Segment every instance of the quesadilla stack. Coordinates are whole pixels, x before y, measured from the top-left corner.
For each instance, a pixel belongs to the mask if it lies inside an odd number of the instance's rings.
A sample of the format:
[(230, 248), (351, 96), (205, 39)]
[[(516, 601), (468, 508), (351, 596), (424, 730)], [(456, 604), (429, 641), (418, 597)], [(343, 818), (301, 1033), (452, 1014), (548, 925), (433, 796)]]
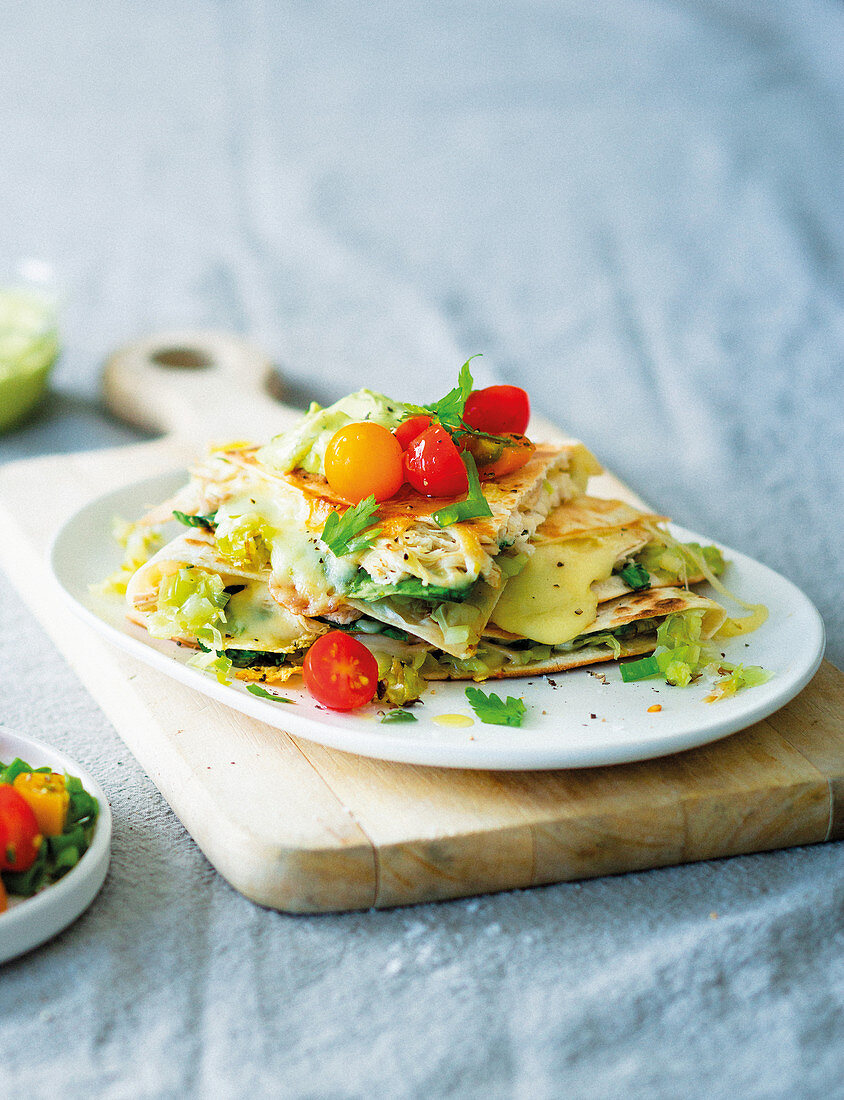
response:
[[(494, 434), (469, 427), (462, 417), (472, 380), (465, 365), (458, 388), (437, 404), (419, 410), (363, 389), (324, 410), (314, 405), (298, 426), (262, 447), (239, 443), (216, 450), (194, 468), (186, 488), (139, 521), (138, 530), (158, 530), (174, 518), (186, 528), (142, 564), (136, 558), (125, 590), (129, 617), (155, 635), (199, 650), (192, 662), (226, 680), (235, 677), (272, 682), (300, 673), (306, 651), (322, 635), (334, 629), (355, 634), (377, 658), (382, 697), (400, 705), (417, 698), (426, 680), (499, 678), (550, 672), (655, 650), (659, 626), (675, 615), (695, 615), (699, 639), (711, 637), (727, 617), (719, 605), (688, 587), (704, 579), (699, 565), (705, 554), (707, 574), (724, 565), (714, 548), (682, 548), (662, 526), (665, 517), (640, 512), (624, 503), (585, 496), (587, 480), (601, 468), (583, 444), (534, 444), (516, 433)], [(406, 481), (385, 498), (350, 501), (327, 478), (326, 456), (341, 427), (375, 423), (397, 436), (413, 417), (447, 428), (470, 489), (456, 497), (435, 497)]]
[(408, 485), (378, 506), (377, 527), (337, 551), (322, 537), (333, 512), (342, 518), (353, 511), (332, 489), (321, 470), (320, 448), (338, 420), (380, 416), (397, 424), (405, 417), (403, 406), (363, 390), (326, 409), (313, 408), (299, 427), (263, 448), (240, 444), (217, 450), (192, 470), (190, 483), (173, 498), (149, 512), (141, 523), (155, 527), (174, 516), (190, 529), (172, 540), (134, 573), (126, 589), (130, 617), (157, 635), (221, 654), (234, 663), (235, 674), (280, 680), (298, 669), (308, 644), (333, 626), (349, 626), (362, 619), (407, 636), (461, 658), (472, 656), (514, 560), (529, 550), (531, 538), (554, 506), (579, 494), (599, 465), (581, 444), (537, 445), (520, 468), (479, 485), (488, 514), (444, 525), (439, 514), (454, 501), (420, 495)]
[(691, 590), (689, 586), (705, 579), (698, 564), (704, 554), (707, 568), (718, 574), (724, 563), (716, 548), (679, 544), (664, 527), (665, 517), (642, 512), (623, 502), (582, 495), (555, 508), (537, 531), (521, 569), (503, 587), (474, 655), (469, 660), (454, 660), (442, 653), (436, 655), (437, 669), (429, 663), (425, 673), (429, 679), (501, 678), (554, 672), (653, 651), (657, 644), (657, 630), (669, 616), (697, 612), (700, 616), (700, 640), (709, 640), (726, 620), (726, 612), (716, 602)]

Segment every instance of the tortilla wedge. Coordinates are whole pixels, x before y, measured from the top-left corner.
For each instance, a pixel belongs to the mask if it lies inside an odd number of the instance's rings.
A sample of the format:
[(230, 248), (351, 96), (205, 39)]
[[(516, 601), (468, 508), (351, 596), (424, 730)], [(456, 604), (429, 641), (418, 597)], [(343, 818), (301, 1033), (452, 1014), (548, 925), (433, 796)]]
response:
[[(222, 645), (229, 656), (234, 658), (233, 674), (244, 679), (285, 679), (301, 667), (301, 657), (310, 644), (330, 629), (327, 624), (292, 613), (275, 602), (269, 592), (266, 575), (258, 571), (221, 562), (209, 532), (192, 531), (174, 539), (163, 547), (134, 574), (127, 587), (127, 618), (161, 637), (153, 618), (156, 612), (159, 587), (163, 579), (186, 568), (217, 576), (232, 591), (225, 609), (225, 620), (221, 625)], [(243, 655), (260, 653), (273, 655), (266, 665), (258, 661), (248, 667), (238, 667), (238, 657), (234, 650)], [(168, 637), (182, 645), (200, 649), (197, 639), (191, 633), (174, 630)]]
[[(531, 652), (520, 648), (525, 640), (515, 636), (503, 637), (501, 630), (485, 637), (474, 658), (465, 661), (437, 658), (438, 668), (430, 668), (430, 661), (422, 672), (426, 679), (498, 679), (550, 674), (597, 663), (653, 652), (657, 644), (656, 628), (667, 616), (691, 610), (703, 610), (701, 637), (706, 641), (716, 633), (727, 617), (726, 611), (712, 599), (686, 589), (664, 587), (619, 597), (602, 605), (597, 618), (588, 633), (568, 644), (570, 648), (534, 647), (543, 654), (537, 659), (530, 659)], [(645, 628), (643, 632), (617, 639), (619, 654), (599, 637), (638, 622)], [(590, 635), (596, 639), (594, 644), (589, 644)]]

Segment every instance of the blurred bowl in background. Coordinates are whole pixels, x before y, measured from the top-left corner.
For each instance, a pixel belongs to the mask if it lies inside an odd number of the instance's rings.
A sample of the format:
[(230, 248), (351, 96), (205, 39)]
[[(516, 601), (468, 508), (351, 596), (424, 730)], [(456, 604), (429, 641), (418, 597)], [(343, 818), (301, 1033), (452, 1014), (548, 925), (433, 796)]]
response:
[(24, 419), (35, 407), (45, 393), (50, 372), (57, 358), (59, 350), (55, 299), (41, 291), (16, 287), (0, 288), (0, 432), (6, 431)]

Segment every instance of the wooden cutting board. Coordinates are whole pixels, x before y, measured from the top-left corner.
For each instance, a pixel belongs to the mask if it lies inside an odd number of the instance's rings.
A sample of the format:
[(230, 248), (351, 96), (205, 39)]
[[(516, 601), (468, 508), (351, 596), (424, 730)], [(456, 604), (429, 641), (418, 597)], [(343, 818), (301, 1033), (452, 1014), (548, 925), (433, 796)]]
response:
[[(239, 341), (218, 334), (167, 333), (112, 358), (103, 380), (108, 401), (124, 418), (171, 433), (161, 440), (113, 450), (35, 459), (0, 467), (0, 563), (212, 864), (245, 896), (263, 905), (302, 913), (421, 902), (830, 840), (844, 836), (844, 675), (826, 662), (802, 694), (770, 718), (714, 744), (665, 758), (620, 766), (551, 772), (490, 772), (417, 767), (354, 756), (287, 735), (201, 696), (109, 645), (57, 601), (45, 561), (53, 533), (84, 502), (124, 484), (186, 464), (209, 438), (263, 437), (281, 430), (295, 414), (266, 396), (271, 364)], [(637, 500), (614, 479), (604, 477), (599, 492)], [(550, 427), (540, 423), (535, 434), (547, 435)]]

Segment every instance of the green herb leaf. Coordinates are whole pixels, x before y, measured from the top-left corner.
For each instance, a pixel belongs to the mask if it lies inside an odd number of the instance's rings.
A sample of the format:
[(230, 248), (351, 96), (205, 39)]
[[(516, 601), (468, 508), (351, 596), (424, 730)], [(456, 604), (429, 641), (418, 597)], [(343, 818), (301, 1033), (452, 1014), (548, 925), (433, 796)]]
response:
[(255, 696), (260, 698), (283, 703), (294, 703), (291, 699), (277, 695), (267, 691), (256, 684), (248, 684), (245, 689)]
[(359, 552), (369, 547), (380, 533), (380, 529), (367, 530), (377, 518), (378, 505), (373, 494), (351, 507), (342, 516), (335, 511), (330, 514), (324, 526), (321, 537), (333, 554), (338, 557)]
[(466, 687), (465, 692), (466, 696), (477, 716), (483, 723), (516, 727), (520, 727), (526, 711), (526, 707), (522, 700), (510, 697), (504, 700), (494, 693), (487, 695), (478, 688)]
[(462, 419), (466, 401), (473, 388), (473, 378), (468, 364), (479, 355), (475, 355), (465, 362), (460, 369), (457, 386), (444, 397), (438, 401), (422, 407), (422, 411), (430, 414), (446, 428), (457, 428), (462, 426)]
[(650, 587), (650, 577), (647, 569), (639, 563), (631, 562), (624, 566), (619, 574), (628, 586), (636, 591), (646, 589)]
[(174, 509), (173, 515), (176, 520), (185, 526), (212, 530), (216, 527), (215, 520), (216, 512), (205, 515), (191, 515)]
[(474, 458), (467, 451), (460, 456), (466, 468), (469, 482), (469, 491), (466, 498), (445, 507), (434, 513), (434, 518), (441, 527), (445, 527), (457, 522), (482, 517), (491, 516), (492, 512), (482, 490), (480, 483)]
[(381, 724), (399, 723), (416, 722), (417, 718), (414, 714), (401, 708), (396, 708), (386, 713), (381, 719)]

